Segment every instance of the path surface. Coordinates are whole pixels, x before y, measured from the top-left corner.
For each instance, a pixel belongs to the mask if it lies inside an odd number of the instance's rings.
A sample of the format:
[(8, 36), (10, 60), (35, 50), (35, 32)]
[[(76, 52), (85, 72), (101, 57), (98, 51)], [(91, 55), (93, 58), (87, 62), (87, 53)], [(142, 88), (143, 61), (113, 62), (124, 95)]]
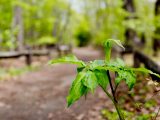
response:
[[(78, 119), (77, 120), (82, 118), (84, 113), (93, 108), (93, 105), (97, 103), (98, 99), (93, 95), (89, 95), (86, 101), (85, 101), (83, 97), (79, 102), (75, 104), (70, 108), (66, 108), (66, 103), (65, 98), (67, 95), (69, 88), (70, 85), (75, 76), (76, 71), (75, 66), (71, 65), (56, 65), (53, 67), (45, 66), (41, 69), (37, 71), (32, 73), (28, 73), (22, 76), (15, 80), (11, 80), (5, 81), (0, 82), (0, 120), (74, 120)], [(84, 60), (90, 60), (96, 58), (100, 58), (100, 53), (93, 50), (83, 49), (81, 50), (76, 50), (74, 51), (77, 55), (80, 58)]]

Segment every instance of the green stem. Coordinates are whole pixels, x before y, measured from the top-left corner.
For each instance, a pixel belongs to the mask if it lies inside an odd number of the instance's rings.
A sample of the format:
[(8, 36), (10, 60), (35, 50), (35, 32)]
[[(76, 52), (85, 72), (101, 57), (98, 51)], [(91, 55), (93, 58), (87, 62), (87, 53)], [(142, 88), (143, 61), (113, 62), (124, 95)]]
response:
[(115, 102), (117, 102), (115, 95), (115, 91), (114, 91), (111, 79), (109, 72), (109, 70), (107, 70), (107, 74), (109, 81), (110, 86), (113, 97)]
[(114, 105), (118, 114), (120, 120), (125, 120), (119, 106), (118, 103), (115, 102), (113, 97), (105, 90), (103, 89), (107, 96), (110, 98)]
[(112, 101), (113, 102), (114, 101), (113, 97), (108, 93), (110, 92), (107, 92), (104, 88), (103, 90), (106, 94)]
[(106, 48), (105, 54), (105, 58), (106, 62), (109, 62), (111, 58), (111, 48)]
[[(115, 87), (114, 92), (115, 94), (117, 89), (119, 85), (119, 84), (116, 84)], [(118, 75), (117, 71), (116, 73), (115, 71), (115, 77), (119, 76)]]
[(115, 107), (118, 114), (120, 120), (125, 120), (119, 106), (115, 96), (115, 92), (113, 88), (113, 86), (111, 80), (110, 73), (109, 75), (109, 71), (108, 69), (107, 73), (109, 80), (111, 91), (113, 98), (113, 100), (112, 101)]
[[(109, 79), (109, 82), (111, 90), (112, 95), (111, 95), (104, 89), (103, 89), (106, 94), (112, 101), (115, 107), (118, 114), (120, 120), (125, 120), (122, 113), (121, 112), (120, 108), (117, 101), (115, 96), (115, 92), (113, 88), (112, 81), (111, 83), (111, 78), (109, 72), (109, 70), (107, 70), (107, 74)], [(105, 62), (107, 63), (108, 62), (109, 63), (110, 62), (111, 52), (111, 48), (112, 46), (109, 42), (106, 46), (105, 51)]]
[(118, 104), (118, 102), (117, 104), (114, 100), (114, 105), (118, 114), (120, 120), (125, 120), (123, 116), (123, 113), (122, 113), (120, 108)]

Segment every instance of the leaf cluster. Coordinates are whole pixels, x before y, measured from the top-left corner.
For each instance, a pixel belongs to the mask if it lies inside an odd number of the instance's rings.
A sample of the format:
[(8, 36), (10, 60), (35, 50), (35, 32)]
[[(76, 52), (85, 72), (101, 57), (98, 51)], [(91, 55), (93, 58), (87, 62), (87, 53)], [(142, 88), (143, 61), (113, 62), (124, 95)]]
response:
[(119, 59), (119, 58), (114, 61), (111, 61), (107, 63), (103, 60), (96, 60), (85, 63), (83, 61), (79, 60), (74, 56), (72, 55), (68, 55), (70, 56), (62, 57), (62, 58), (50, 61), (50, 64), (61, 63), (70, 63), (78, 65), (77, 71), (78, 73), (74, 81), (73, 82), (68, 95), (67, 100), (68, 106), (69, 106), (79, 99), (81, 96), (86, 95), (89, 91), (94, 92), (94, 91), (98, 85), (99, 86), (104, 90), (106, 90), (107, 84), (108, 86), (109, 80), (107, 74), (106, 75), (107, 70), (118, 73), (117, 74), (117, 76), (115, 80), (116, 84), (118, 84), (123, 80), (125, 81), (131, 91), (136, 82), (136, 76), (135, 71), (140, 72), (153, 74), (158, 76), (160, 76), (156, 74), (145, 68), (131, 68), (127, 67), (121, 59)]
[(85, 95), (89, 92), (91, 91), (93, 93), (98, 85), (99, 86), (106, 92), (106, 89), (109, 83), (110, 76), (107, 73), (107, 71), (110, 71), (116, 73), (115, 84), (117, 85), (123, 80), (125, 81), (127, 85), (130, 90), (132, 89), (136, 82), (136, 72), (140, 72), (150, 74), (157, 75), (155, 76), (160, 77), (160, 75), (157, 74), (145, 68), (131, 68), (125, 65), (125, 63), (119, 58), (118, 58), (115, 60), (110, 60), (110, 51), (109, 53), (107, 52), (111, 50), (112, 45), (115, 43), (121, 47), (123, 48), (119, 40), (108, 39), (104, 44), (105, 49), (107, 50), (106, 53), (106, 59), (104, 60), (97, 60), (86, 62), (79, 60), (78, 59), (76, 56), (72, 55), (71, 55), (57, 59), (52, 60), (51, 59), (50, 64), (63, 63), (69, 63), (77, 65), (77, 75), (71, 86), (67, 99), (68, 107), (76, 101), (79, 100), (81, 96)]

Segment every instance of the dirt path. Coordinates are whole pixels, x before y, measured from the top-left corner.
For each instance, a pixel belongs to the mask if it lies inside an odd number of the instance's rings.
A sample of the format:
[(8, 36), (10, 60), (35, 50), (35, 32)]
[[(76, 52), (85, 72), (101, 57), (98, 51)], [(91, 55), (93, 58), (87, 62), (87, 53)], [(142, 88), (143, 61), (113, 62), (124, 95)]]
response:
[[(98, 99), (93, 95), (89, 95), (86, 101), (82, 97), (81, 101), (75, 104), (70, 108), (66, 108), (66, 103), (65, 98), (68, 92), (69, 88), (70, 85), (75, 76), (75, 70), (76, 72), (75, 66), (71, 65), (56, 65), (53, 67), (45, 66), (40, 70), (36, 72), (30, 73), (28, 73), (20, 77), (16, 80), (2, 81), (0, 84), (0, 120), (75, 120), (82, 119), (86, 113), (89, 109), (93, 109), (93, 105), (97, 103)], [(90, 60), (95, 58), (99, 58), (101, 56), (99, 52), (91, 50), (87, 50), (83, 49), (81, 50), (77, 50), (73, 51), (78, 55), (78, 57), (84, 60)], [(90, 56), (88, 57), (85, 56)]]

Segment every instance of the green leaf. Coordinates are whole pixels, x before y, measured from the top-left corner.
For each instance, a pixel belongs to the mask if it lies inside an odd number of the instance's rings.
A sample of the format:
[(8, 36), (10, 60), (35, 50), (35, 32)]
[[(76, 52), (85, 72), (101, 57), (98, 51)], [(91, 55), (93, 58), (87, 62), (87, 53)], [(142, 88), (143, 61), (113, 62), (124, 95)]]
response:
[(114, 61), (109, 61), (111, 62), (107, 63), (107, 66), (112, 67), (118, 67), (116, 68), (120, 67), (124, 67), (125, 65), (124, 61), (122, 59), (118, 58)]
[(78, 67), (77, 70), (78, 73), (83, 71), (85, 68), (86, 67)]
[(119, 71), (119, 67), (109, 66), (98, 66), (92, 69), (93, 70), (103, 70), (107, 71), (108, 70), (114, 72)]
[(107, 48), (111, 48), (113, 44), (116, 44), (121, 47), (125, 50), (125, 49), (121, 43), (121, 41), (120, 40), (112, 39), (107, 39), (104, 43), (104, 47)]
[(97, 81), (99, 85), (104, 89), (102, 90), (106, 90), (106, 88), (109, 82), (109, 79), (106, 73), (106, 71), (102, 70), (96, 70), (94, 71), (97, 78)]
[(119, 74), (115, 79), (115, 82), (117, 85), (123, 80), (120, 76), (119, 78)]
[(94, 60), (93, 63), (92, 61), (90, 65), (89, 65), (91, 69), (93, 69), (99, 66), (104, 66), (105, 65), (105, 61), (103, 60)]
[(67, 97), (67, 99), (68, 107), (76, 101), (82, 96), (85, 94), (86, 94), (87, 88), (87, 87), (83, 85), (82, 80), (85, 76), (86, 73), (84, 72), (80, 72), (76, 77), (76, 79), (74, 80), (70, 89), (69, 94)]
[(94, 92), (94, 91), (97, 86), (98, 85), (97, 80), (95, 73), (91, 71), (87, 71), (85, 76), (82, 81), (83, 82), (83, 86), (84, 85), (88, 88), (93, 92)]
[(136, 77), (135, 73), (134, 73), (131, 71), (127, 71), (127, 72), (126, 76), (127, 74), (126, 83), (131, 91), (131, 89), (132, 89), (136, 82)]
[(134, 72), (133, 71), (119, 70), (118, 73), (118, 75), (115, 80), (116, 84), (119, 84), (122, 80), (126, 80), (125, 81), (128, 86), (130, 90), (132, 89), (136, 82), (136, 76)]
[(121, 43), (121, 41), (119, 40), (111, 39), (107, 39), (104, 43), (104, 45), (103, 45), (105, 49), (105, 61), (108, 62), (110, 61), (111, 51), (111, 47), (112, 49), (113, 44), (116, 44), (124, 49), (125, 49)]
[(57, 59), (52, 60), (48, 63), (50, 64), (63, 63), (68, 63), (75, 64), (81, 66), (86, 66), (84, 62), (80, 60), (78, 60), (76, 56), (72, 55), (70, 55)]
[(131, 68), (129, 69), (136, 72), (140, 72), (154, 75), (160, 78), (160, 75), (156, 73), (152, 72), (152, 71), (145, 68)]

